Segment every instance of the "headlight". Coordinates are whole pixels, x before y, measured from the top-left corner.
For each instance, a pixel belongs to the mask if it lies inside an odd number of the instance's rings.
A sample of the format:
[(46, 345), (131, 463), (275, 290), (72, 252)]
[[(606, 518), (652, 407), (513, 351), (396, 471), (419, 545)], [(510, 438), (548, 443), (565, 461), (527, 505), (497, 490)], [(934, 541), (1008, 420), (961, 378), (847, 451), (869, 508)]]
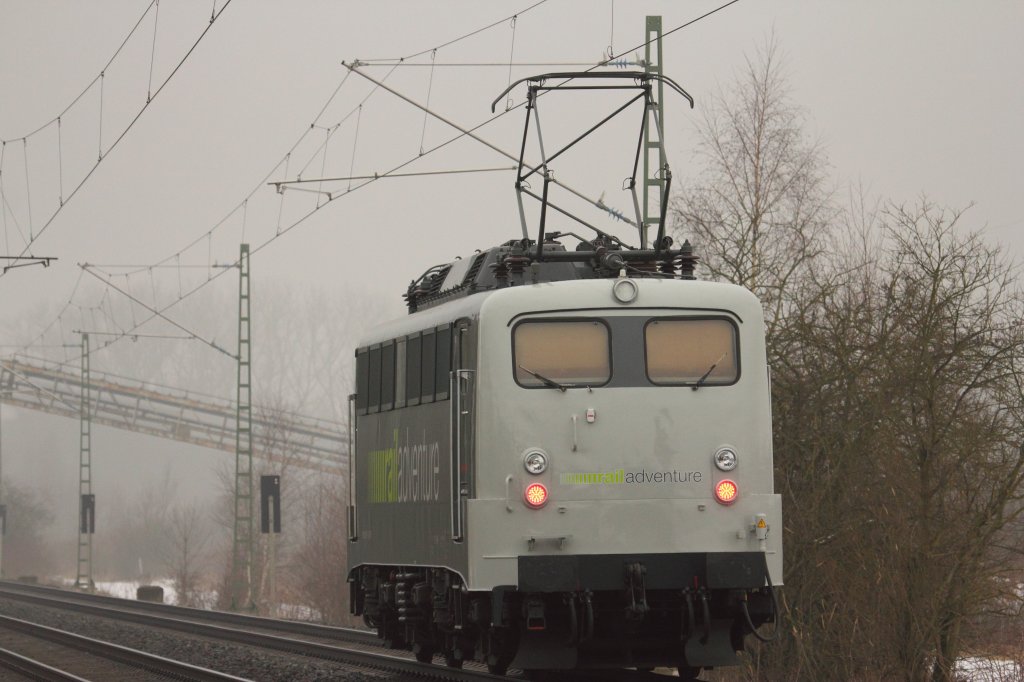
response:
[(547, 467), (547, 456), (542, 452), (534, 450), (527, 453), (524, 458), (524, 465), (526, 470), (531, 474), (538, 475), (544, 472)]
[(733, 449), (729, 447), (722, 447), (714, 454), (714, 460), (716, 467), (723, 471), (731, 471), (736, 468), (738, 461), (737, 455)]

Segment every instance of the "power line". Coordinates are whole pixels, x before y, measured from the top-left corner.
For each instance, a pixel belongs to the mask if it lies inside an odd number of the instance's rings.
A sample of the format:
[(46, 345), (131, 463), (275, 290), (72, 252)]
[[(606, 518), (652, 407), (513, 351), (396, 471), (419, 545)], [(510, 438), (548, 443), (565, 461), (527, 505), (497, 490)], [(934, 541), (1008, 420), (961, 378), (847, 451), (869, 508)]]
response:
[[(322, 204), (318, 203), (316, 207), (302, 215), (295, 220), (283, 230), (279, 227), (275, 234), (254, 248), (251, 252), (253, 254), (265, 248), (282, 236), (302, 224), (313, 215), (328, 204), (339, 198), (364, 187), (385, 177), (396, 176), (401, 176), (398, 171), (422, 157), (434, 152), (472, 133), (499, 118), (513, 109), (519, 108), (523, 104), (519, 104), (511, 108), (507, 111), (497, 114), (475, 126), (466, 130), (451, 138), (397, 165), (390, 170), (383, 173), (379, 173), (372, 176), (366, 176), (365, 181), (349, 188), (346, 192), (330, 196), (327, 201)], [(162, 317), (162, 313), (185, 300), (224, 274), (228, 269), (224, 269), (192, 288), (186, 291), (179, 291), (179, 297), (161, 308), (156, 306), (151, 307), (138, 302), (153, 314), (139, 322), (136, 322), (131, 329), (125, 331), (120, 335), (115, 334), (116, 338), (109, 343), (113, 343), (127, 336), (131, 336), (134, 331), (157, 317)], [(668, 32), (663, 34), (663, 37), (680, 30), (697, 22), (739, 1), (737, 0), (731, 0), (731, 1), (709, 12), (686, 23), (674, 28)], [(341, 87), (340, 83), (318, 115), (317, 120), (321, 117)], [(217, 225), (215, 227), (197, 239), (191, 244), (186, 249), (201, 242), (204, 238), (208, 239)], [(175, 254), (163, 260), (158, 264), (163, 264), (175, 257), (180, 259), (181, 254), (185, 249), (181, 249)], [(279, 168), (282, 162), (287, 163), (290, 153), (270, 171), (272, 173)], [(622, 53), (623, 54), (634, 51), (648, 44), (646, 42)], [(492, 27), (502, 22), (497, 22), (463, 37), (467, 37), (487, 28)], [(348, 114), (349, 117), (354, 113), (361, 112), (362, 103)], [(292, 149), (294, 151), (303, 138), (303, 135)], [(426, 50), (413, 56), (419, 56), (432, 50)], [(261, 184), (262, 185), (270, 177), (269, 173)], [(526, 9), (531, 9), (541, 4), (542, 2), (534, 5)], [(112, 283), (107, 282), (109, 286), (117, 289)], [(237, 210), (237, 208), (224, 219), (225, 220)], [(594, 65), (590, 70), (601, 65)], [(99, 276), (94, 273), (89, 273), (97, 277)], [(390, 75), (394, 68), (387, 74)], [(505, 62), (502, 66), (508, 66)], [(397, 65), (391, 64), (392, 68)], [(50, 326), (57, 322), (55, 320)], [(455, 41), (450, 41), (447, 45)], [(371, 93), (376, 91), (376, 87)], [(357, 179), (354, 175), (352, 179)], [(239, 203), (239, 208), (243, 205)]]
[[(91, 271), (88, 264), (80, 264), (81, 268), (90, 275), (105, 282), (108, 286), (112, 288), (168, 323), (184, 332), (190, 337), (203, 343), (233, 359), (237, 359), (236, 356), (218, 345), (214, 342), (204, 338), (168, 317), (158, 310), (141, 301), (136, 297), (99, 276)], [(127, 336), (132, 336), (130, 331), (119, 335), (111, 334), (119, 339)]]
[(541, 0), (532, 5), (511, 15), (505, 17), (483, 27), (471, 31), (437, 46), (404, 57), (394, 58), (380, 58), (365, 61), (382, 62), (402, 62), (413, 59), (428, 53), (436, 51), (454, 44), (514, 19), (520, 15), (524, 14), (547, 2), (547, 0)]
[(465, 174), (504, 171), (515, 170), (516, 166), (497, 167), (464, 169), (454, 169), (446, 170), (380, 174), (334, 177), (310, 179), (301, 179), (270, 182), (266, 184), (275, 186), (278, 190), (287, 189), (289, 185), (318, 182), (376, 179), (384, 177), (392, 178), (399, 177), (413, 177), (458, 174)]
[[(308, 134), (311, 129), (315, 127), (352, 72), (347, 72), (345, 76), (332, 93), (318, 113), (310, 127), (306, 129), (282, 160), (278, 162), (241, 202), (233, 209), (220, 221), (209, 230), (175, 253), (157, 262), (156, 266), (163, 266), (173, 259), (180, 259), (182, 253), (202, 242), (204, 239), (208, 241), (212, 238), (212, 234), (216, 230), (235, 214), (238, 209), (246, 205), (247, 201), (263, 186), (274, 172), (280, 167), (281, 163), (289, 164), (291, 154), (295, 151)], [(435, 48), (431, 48), (409, 56), (408, 60), (453, 44), (507, 21), (510, 17), (506, 17), (481, 28), (472, 31), (440, 45)], [(179, 298), (161, 309), (160, 312), (180, 302), (207, 284), (218, 278), (224, 272), (220, 272), (215, 275), (211, 275), (205, 282), (185, 293), (179, 292)], [(302, 216), (296, 221), (282, 231), (279, 225), (275, 236), (266, 242), (257, 247), (253, 252), (254, 253), (267, 245), (279, 236), (290, 230), (303, 222), (314, 213), (316, 209)], [(361, 113), (363, 104), (376, 92), (379, 86), (375, 86), (371, 92), (367, 94), (357, 107), (354, 108), (333, 127), (337, 128), (355, 113)], [(515, 15), (523, 14), (545, 3), (548, 0), (542, 0), (522, 10)], [(43, 334), (58, 322), (64, 311), (62, 310), (58, 317), (45, 328)], [(158, 315), (154, 314), (141, 323), (134, 325), (133, 330), (147, 323)], [(211, 25), (215, 17), (219, 15), (231, 0), (227, 2), (220, 11), (216, 11), (216, 7), (214, 6), (215, 11), (211, 18)], [(384, 176), (388, 175), (388, 172), (376, 178), (367, 178), (367, 182), (362, 185), (357, 186), (356, 189)], [(424, 155), (441, 148), (450, 142), (451, 140), (423, 153)], [(391, 64), (392, 68), (384, 77), (382, 81), (386, 80), (394, 71), (395, 64)], [(411, 159), (391, 170), (393, 171), (405, 166), (416, 159)], [(310, 158), (313, 159), (319, 151), (319, 147)], [(324, 205), (337, 197), (333, 196)], [(406, 58), (399, 58), (399, 63)], [(133, 275), (144, 270), (140, 269)], [(352, 191), (351, 185), (347, 191)], [(354, 161), (354, 148), (353, 150), (353, 163)], [(68, 309), (66, 304), (64, 310)], [(155, 309), (150, 309), (151, 313)], [(321, 208), (318, 204), (317, 209)], [(283, 202), (281, 207), (283, 210)], [(89, 273), (95, 275), (96, 273)]]
[[(231, 4), (232, 0), (226, 0), (221, 9), (217, 11), (192, 45), (167, 77), (151, 95), (121, 133), (106, 150), (105, 155), (102, 148), (102, 137), (98, 160), (68, 195), (62, 199), (57, 208), (34, 236), (30, 232), (30, 238), (18, 256), (23, 256), (30, 251), (31, 247), (46, 231), (63, 209), (89, 179), (102, 162), (103, 158), (116, 148), (159, 94), (180, 69), (209, 31), (226, 8)], [(130, 33), (98, 77), (101, 88), (101, 112), (100, 129), (102, 133), (102, 89), (104, 74), (106, 70), (131, 36)], [(46, 127), (58, 120), (56, 118), (42, 127)], [(7, 273), (0, 271), (0, 279)], [(137, 23), (132, 33), (136, 30), (139, 24)], [(28, 208), (31, 210), (31, 201)], [(67, 112), (67, 108), (61, 115)], [(26, 183), (28, 178), (26, 172)]]
[(411, 67), (493, 67), (508, 68), (509, 66), (522, 67), (582, 66), (595, 67), (612, 65), (617, 66), (606, 61), (596, 63), (592, 61), (546, 62), (438, 62), (433, 64), (422, 62), (404, 62), (394, 63), (369, 61), (360, 59), (359, 62), (361, 66), (374, 67), (391, 66), (400, 68)]
[(96, 84), (120, 53), (139, 27), (152, 8), (157, 4), (157, 0), (152, 0), (135, 24), (122, 41), (119, 46), (94, 78), (85, 87), (59, 114), (25, 135), (7, 137), (4, 141), (11, 141), (31, 137), (58, 121)]
[[(217, 230), (220, 226), (227, 222), (239, 209), (246, 205), (247, 201), (263, 186), (267, 183), (272, 174), (280, 168), (281, 163), (285, 164), (287, 168), (291, 155), (298, 147), (308, 134), (310, 129), (316, 126), (323, 115), (345, 83), (350, 76), (352, 72), (347, 72), (325, 103), (316, 116), (310, 128), (305, 129), (303, 133), (282, 160), (271, 169), (267, 174), (238, 205), (234, 208), (220, 221), (207, 231), (185, 246), (174, 253), (157, 262), (154, 266), (148, 266), (148, 268), (157, 267), (164, 267), (169, 262), (174, 259), (180, 260), (182, 253), (192, 248), (201, 243), (204, 239), (210, 242), (213, 232)], [(411, 59), (416, 57), (456, 43), (467, 38), (507, 21), (510, 17), (506, 17), (492, 23), (451, 40), (436, 47), (425, 50), (411, 55), (407, 58)], [(61, 317), (67, 310), (76, 292), (81, 281), (81, 272), (79, 278), (72, 293), (68, 303), (64, 307), (57, 317), (46, 326), (41, 334), (37, 337), (36, 341), (41, 340), (53, 325), (58, 323)], [(206, 284), (218, 278), (222, 272), (215, 275), (211, 275), (206, 282), (186, 293), (179, 291), (179, 298), (164, 308), (163, 310), (165, 310), (171, 306), (183, 300), (190, 295)], [(364, 98), (357, 107), (354, 108), (335, 125), (335, 129), (343, 123), (355, 113), (361, 113), (362, 106), (376, 91), (378, 87), (374, 87), (374, 89), (368, 94)], [(307, 213), (307, 214), (299, 218), (296, 222), (289, 226), (283, 231), (280, 229), (280, 225), (279, 223), (275, 237), (288, 231), (309, 217), (313, 213)], [(210, 24), (212, 25), (214, 21), (227, 6), (231, 0), (225, 3), (218, 12), (216, 8), (216, 4), (214, 4), (213, 12), (211, 14)], [(542, 0), (518, 12), (516, 15), (511, 15), (514, 17), (520, 14), (524, 14), (545, 3), (548, 0)], [(133, 330), (153, 319), (157, 315), (152, 315), (140, 324), (134, 326)], [(384, 78), (383, 80), (385, 80), (393, 73), (395, 64), (391, 64), (392, 68)], [(139, 267), (141, 268), (134, 273), (125, 274), (126, 280), (129, 275), (144, 271), (145, 267)], [(136, 27), (142, 22), (146, 15), (145, 12), (137, 23)], [(206, 32), (205, 30), (196, 42), (197, 45)], [(318, 148), (311, 157), (312, 159), (319, 152)], [(409, 159), (411, 160), (398, 167), (400, 168), (415, 159)], [(62, 114), (62, 115), (75, 103), (73, 102)], [(283, 210), (283, 195), (280, 208)], [(2, 184), (0, 184), (0, 195), (2, 195)], [(445, 145), (443, 144), (434, 148), (435, 150)], [(400, 58), (397, 63), (399, 63), (406, 58)], [(374, 181), (374, 179), (367, 178), (368, 182)], [(78, 186), (72, 193), (72, 195), (77, 192)], [(95, 82), (95, 80), (88, 86), (91, 87)], [(49, 224), (49, 222), (42, 228), (45, 229)], [(192, 50), (191, 49), (187, 55), (185, 57), (186, 59)], [(257, 248), (258, 249), (266, 245), (266, 243)], [(157, 90), (157, 94), (163, 86), (161, 84), (161, 88)], [(353, 163), (354, 161), (354, 148), (353, 150)], [(63, 200), (61, 205), (67, 202)], [(280, 214), (277, 220), (280, 222)], [(179, 288), (180, 290), (180, 277), (179, 279)], [(108, 152), (113, 148), (112, 145)], [(350, 184), (349, 191), (352, 189)], [(194, 44), (192, 49), (196, 48)], [(82, 94), (76, 100), (81, 98)], [(116, 266), (107, 266), (111, 268)], [(4, 196), (4, 200), (6, 201), (6, 197)], [(4, 207), (0, 206), (0, 210)], [(14, 217), (12, 211), (12, 219)], [(6, 220), (6, 212), (4, 215)], [(179, 67), (182, 65), (179, 62)], [(178, 71), (176, 67), (175, 72)], [(166, 84), (167, 80), (163, 83)], [(127, 37), (125, 41), (127, 43)], [(172, 71), (172, 77), (174, 74)], [(50, 218), (52, 220), (54, 216)], [(209, 265), (207, 267), (213, 267)]]

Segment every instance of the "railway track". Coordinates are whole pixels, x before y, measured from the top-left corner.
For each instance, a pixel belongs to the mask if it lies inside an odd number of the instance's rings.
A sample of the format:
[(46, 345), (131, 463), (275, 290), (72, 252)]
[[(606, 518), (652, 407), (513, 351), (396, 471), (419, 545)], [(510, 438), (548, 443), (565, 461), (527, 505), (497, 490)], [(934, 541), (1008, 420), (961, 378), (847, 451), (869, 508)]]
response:
[(142, 613), (156, 613), (184, 620), (192, 620), (203, 623), (216, 623), (281, 634), (291, 634), (331, 641), (354, 643), (379, 647), (380, 642), (375, 633), (369, 631), (322, 625), (310, 622), (276, 619), (231, 612), (216, 611), (120, 598), (39, 585), (6, 581), (0, 581), (0, 596), (10, 596), (17, 599), (16, 594), (42, 595), (70, 602), (103, 606)]
[[(84, 680), (153, 680), (173, 679), (194, 682), (241, 682), (242, 678), (122, 646), (15, 618), (0, 615), (0, 667), (31, 680), (80, 682)], [(13, 652), (9, 647), (17, 647), (22, 653)]]
[[(51, 587), (4, 581), (0, 581), (0, 599), (10, 599), (41, 607), (161, 629), (299, 657), (347, 664), (356, 668), (400, 675), (404, 679), (428, 679), (462, 681), (523, 680), (523, 674), (514, 670), (506, 678), (489, 674), (474, 663), (466, 663), (466, 669), (451, 669), (443, 665), (417, 662), (408, 652), (383, 653), (382, 645), (375, 633), (360, 630), (226, 612), (205, 610), (91, 594)], [(645, 682), (665, 680), (665, 676), (629, 670), (583, 673), (561, 673), (554, 678), (567, 681), (586, 680)], [(76, 679), (72, 677), (52, 677), (38, 676), (27, 679)], [(263, 679), (291, 679), (287, 677), (278, 678), (259, 676)], [(100, 676), (92, 679), (116, 679)]]
[(291, 656), (345, 664), (364, 669), (424, 679), (475, 681), (508, 679), (473, 670), (461, 670), (423, 663), (404, 657), (383, 653), (375, 635), (361, 631), (303, 623), (140, 602), (17, 583), (0, 582), (0, 597), (40, 607), (176, 632), (195, 637), (257, 648), (262, 652), (271, 651)]

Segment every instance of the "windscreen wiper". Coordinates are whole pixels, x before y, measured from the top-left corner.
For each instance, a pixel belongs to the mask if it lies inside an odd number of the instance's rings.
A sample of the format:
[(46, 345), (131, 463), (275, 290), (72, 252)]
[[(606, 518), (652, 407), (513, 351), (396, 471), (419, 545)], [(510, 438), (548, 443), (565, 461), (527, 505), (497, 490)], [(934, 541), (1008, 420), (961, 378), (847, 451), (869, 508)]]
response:
[(524, 367), (518, 364), (518, 368), (526, 372), (539, 380), (548, 387), (556, 388), (563, 392), (567, 391), (567, 386), (557, 382), (534, 371)]
[(702, 386), (707, 379), (710, 375), (716, 368), (720, 362), (724, 359), (726, 353), (723, 353), (708, 369), (698, 380), (691, 388), (695, 391), (701, 386)]

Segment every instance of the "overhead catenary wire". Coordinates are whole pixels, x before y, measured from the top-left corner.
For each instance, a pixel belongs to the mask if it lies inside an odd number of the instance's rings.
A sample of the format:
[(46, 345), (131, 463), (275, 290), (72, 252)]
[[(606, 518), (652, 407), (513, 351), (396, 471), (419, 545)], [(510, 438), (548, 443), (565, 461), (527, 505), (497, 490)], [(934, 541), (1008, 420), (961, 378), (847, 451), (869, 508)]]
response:
[(97, 74), (69, 104), (58, 114), (33, 130), (22, 135), (10, 136), (2, 139), (9, 141), (33, 136), (53, 124), (59, 118), (67, 114), (69, 110), (77, 104), (92, 88), (112, 64), (142, 23), (145, 18), (156, 3), (156, 0), (151, 0), (150, 3), (111, 56)]
[[(275, 234), (251, 250), (251, 255), (261, 251), (279, 238), (302, 224), (323, 207), (337, 199), (394, 173), (425, 156), (446, 146), (466, 136), (468, 132), (472, 132), (501, 117), (505, 112), (501, 112), (475, 126), (424, 151), (423, 155), (417, 155), (395, 166), (389, 171), (374, 176), (350, 188), (349, 192), (332, 196), (324, 203), (300, 216), (289, 225), (276, 231)], [(182, 293), (177, 299), (158, 309), (150, 308), (151, 316), (133, 325), (132, 329), (126, 331), (125, 337), (157, 316), (161, 313), (189, 298), (211, 282), (226, 273), (226, 268), (198, 285)], [(664, 35), (671, 34), (739, 1), (732, 0), (722, 6), (673, 29)], [(206, 238), (209, 242), (211, 231), (199, 237), (196, 241)], [(647, 44), (642, 42), (639, 46), (632, 48), (625, 52), (631, 52)], [(183, 250), (179, 250), (175, 255), (167, 258), (179, 258)], [(418, 54), (424, 54), (431, 50), (427, 50)], [(357, 116), (362, 112), (360, 107)], [(272, 171), (278, 169), (280, 163)], [(536, 3), (533, 7), (543, 3)]]
[[(212, 234), (216, 229), (234, 214), (238, 207), (237, 207), (230, 212), (216, 225), (205, 233), (200, 235), (187, 245), (173, 254), (166, 257), (157, 263), (161, 265), (173, 259), (180, 261), (181, 255), (183, 252), (195, 246), (205, 239), (207, 242), (207, 267), (209, 271), (206, 284), (218, 278), (220, 273), (215, 277), (212, 273)], [(347, 114), (338, 124), (342, 123), (355, 113), (357, 117), (356, 128), (356, 137), (354, 138), (352, 156), (350, 168), (350, 175), (354, 169), (355, 153), (356, 149), (355, 142), (358, 138), (360, 122), (363, 104), (377, 91), (376, 86), (360, 103), (360, 104)], [(410, 58), (421, 55), (446, 45), (451, 45), (494, 26), (501, 24), (509, 18), (505, 18), (449, 41), (438, 47), (425, 50), (410, 56)], [(314, 120), (314, 126), (323, 115), (345, 83), (347, 79), (351, 76), (351, 72), (347, 72), (344, 76), (321, 108)], [(276, 237), (288, 231), (309, 217), (310, 213), (299, 218), (299, 220), (282, 230), (281, 225), (281, 220), (283, 213), (284, 197), (282, 195), (279, 205), (277, 228), (274, 236)], [(263, 186), (273, 173), (277, 171), (280, 166), (280, 162), (274, 166), (243, 200), (243, 202), (252, 197), (259, 188)], [(291, 160), (291, 156), (301, 143), (308, 131), (304, 132), (285, 156), (284, 161), (287, 170)], [(210, 23), (212, 25), (214, 21), (223, 11), (232, 0), (228, 0), (218, 12), (216, 5), (216, 1), (214, 0), (213, 7), (211, 12)], [(180, 275), (179, 270), (179, 298), (170, 304), (172, 305), (183, 300), (203, 286), (198, 287), (182, 294), (181, 290)], [(523, 14), (545, 3), (547, 0), (542, 0), (516, 13), (518, 15)], [(2, 194), (3, 185), (2, 184), (2, 162), (0, 162), (0, 194)], [(384, 77), (384, 81), (393, 73), (395, 65), (394, 63), (388, 73)], [(55, 322), (59, 321), (62, 312), (57, 318), (48, 325), (45, 329), (49, 329)], [(413, 160), (412, 159), (398, 166), (398, 168), (404, 167)], [(429, 151), (433, 151), (446, 145), (447, 142), (440, 145)], [(142, 21), (145, 17), (145, 12), (137, 23), (136, 28)], [(206, 34), (206, 30), (200, 35), (199, 40)], [(72, 293), (72, 298), (77, 290), (77, 283), (75, 289)], [(352, 191), (351, 182), (349, 184), (348, 191)], [(72, 193), (72, 196), (78, 191), (78, 186)], [(137, 328), (139, 325), (133, 323), (133, 328)], [(186, 60), (192, 50), (191, 50), (185, 56)], [(199, 41), (198, 41), (192, 46), (193, 50)], [(168, 78), (161, 87), (162, 88), (170, 78)], [(76, 100), (86, 93), (84, 91)], [(181, 62), (175, 70), (181, 66)], [(126, 43), (128, 39), (127, 37), (124, 42)], [(366, 182), (371, 182), (374, 180), (369, 180)], [(74, 102), (68, 107), (73, 106)], [(147, 319), (153, 319), (153, 316)], [(125, 280), (128, 281), (127, 275)], [(133, 314), (134, 316), (134, 309), (132, 309)], [(14, 217), (12, 210), (12, 218)], [(173, 76), (174, 72), (170, 75)]]
[(155, 51), (156, 47), (159, 12), (159, 0), (155, 0), (155, 8), (153, 30), (153, 37), (151, 51), (151, 56), (147, 89), (147, 104), (152, 98), (152, 80), (155, 57)]
[[(192, 341), (198, 339), (194, 336), (179, 335), (157, 334), (127, 333), (128, 337), (135, 339), (139, 338), (171, 340), (185, 340)], [(72, 333), (87, 333), (91, 335), (102, 336), (121, 336), (123, 332), (113, 332), (89, 330), (84, 332), (81, 330), (72, 330)]]
[[(434, 51), (453, 45), (461, 41), (507, 22), (515, 16), (524, 14), (547, 2), (547, 0), (541, 0), (534, 4), (509, 16), (505, 17), (485, 26), (462, 35), (446, 42), (433, 48)], [(429, 49), (398, 59), (401, 61), (410, 60), (432, 51)]]
[[(479, 142), (505, 156), (517, 161), (518, 158), (475, 135), (475, 131), (500, 118), (505, 114), (522, 106), (523, 102), (507, 109), (485, 120), (476, 126), (466, 129), (457, 125), (435, 113), (435, 117), (460, 131), (460, 135), (449, 140), (435, 149), (466, 136)], [(738, 0), (731, 0), (722, 5), (678, 26), (662, 34), (662, 38), (677, 32), (706, 18), (740, 1)], [(409, 98), (386, 86), (358, 70), (358, 66), (368, 63), (363, 60), (358, 60), (352, 64), (343, 63), (352, 71), (386, 89), (407, 102), (419, 108), (424, 108)], [(610, 55), (607, 61), (592, 66), (585, 71), (589, 72), (602, 65), (646, 46), (657, 39), (651, 39), (616, 55)], [(560, 186), (582, 199), (603, 210), (607, 210), (607, 207), (602, 205), (561, 182), (554, 181)], [(635, 225), (633, 221), (627, 218), (626, 222)], [(405, 58), (402, 58), (401, 63), (406, 63)], [(398, 167), (403, 167), (407, 162)], [(568, 82), (568, 78), (563, 82)], [(393, 72), (394, 68), (389, 73)]]
[(517, 62), (513, 61), (493, 62), (437, 62), (433, 64), (422, 62), (400, 62), (396, 63), (386, 62), (373, 62), (360, 59), (358, 64), (363, 67), (385, 67), (406, 68), (417, 67), (428, 68), (432, 66), (437, 67), (498, 67), (503, 68), (514, 67), (544, 67), (561, 66), (590, 67), (607, 65), (607, 60), (602, 60), (596, 63), (592, 61), (543, 62)]
[[(507, 85), (511, 85), (511, 82), (515, 44), (517, 18), (518, 14), (511, 19), (511, 29), (512, 29), (510, 50), (507, 80)], [(506, 101), (506, 109), (510, 108), (512, 103), (511, 97)]]
[(386, 173), (375, 173), (371, 175), (366, 175), (331, 177), (327, 177), (311, 179), (302, 179), (268, 182), (267, 185), (272, 185), (279, 189), (286, 188), (290, 185), (309, 183), (317, 183), (337, 181), (344, 181), (374, 179), (406, 177), (416, 177), (457, 174), (467, 174), (515, 170), (517, 166), (506, 166), (504, 167), (472, 168), (466, 169), (453, 169), (399, 173), (390, 172)]
[[(236, 355), (226, 350), (214, 342), (206, 339), (191, 330), (165, 315), (155, 307), (150, 306), (131, 294), (120, 288), (91, 271), (88, 264), (80, 264), (81, 268), (90, 275), (104, 282), (109, 286), (161, 319), (184, 332), (190, 337), (201, 342), (233, 359), (237, 359)], [(117, 336), (121, 338), (132, 335), (133, 330), (123, 332)]]
[[(431, 69), (429, 73), (427, 95), (427, 107), (429, 107), (432, 92), (434, 71), (433, 64), (436, 57), (437, 50), (436, 49), (431, 52)], [(428, 116), (426, 110), (424, 113), (419, 151), (422, 156), (426, 129), (427, 128)]]
[(59, 190), (59, 205), (63, 205), (64, 201), (63, 194), (63, 154), (62, 131), (61, 117), (57, 117), (58, 144), (58, 168)]
[[(103, 82), (106, 70), (123, 48), (146, 14), (144, 14), (100, 73), (100, 92), (99, 157), (65, 199), (58, 206), (38, 231), (31, 235), (18, 257), (28, 254), (34, 243), (45, 233), (56, 218), (61, 214), (63, 209), (93, 175), (105, 156), (102, 143), (102, 120)], [(107, 148), (105, 154), (112, 152), (133, 128), (142, 115), (178, 72), (213, 26), (216, 19), (220, 17), (233, 0), (227, 0), (222, 6), (192, 44), (170, 73), (161, 83), (126, 126)], [(31, 135), (56, 122), (56, 117), (35, 131)], [(64, 115), (74, 102), (60, 114)], [(0, 272), (0, 278), (4, 277), (6, 272)]]
[[(362, 102), (359, 106), (359, 113), (357, 114), (355, 135), (353, 139), (349, 173), (350, 177), (354, 172), (354, 167), (357, 145), (359, 134), (360, 124), (362, 109)], [(351, 191), (351, 180), (348, 186), (348, 190)], [(349, 75), (352, 73), (349, 70)]]
[(615, 0), (610, 0), (610, 25), (609, 42), (607, 48), (607, 58), (611, 60), (614, 53), (613, 43), (614, 45), (614, 28), (615, 6)]
[(33, 230), (32, 204), (31, 195), (31, 187), (28, 162), (28, 138), (23, 138), (23, 156), (25, 172), (25, 179), (27, 206), (29, 221), (29, 229), (30, 241), (32, 240)]
[[(505, 111), (495, 115), (473, 128), (465, 128), (394, 89), (361, 72), (355, 64), (347, 64), (343, 62), (347, 67), (364, 78), (374, 83), (408, 103), (427, 112), (444, 123), (460, 131), (460, 135), (452, 140), (466, 136), (480, 143), (501, 155), (518, 163), (519, 157), (512, 153), (497, 146), (476, 134), (476, 130), (517, 108), (521, 105), (511, 107)], [(587, 202), (604, 210), (597, 202), (562, 182), (556, 183)], [(635, 222), (626, 217), (626, 222), (636, 227)]]

